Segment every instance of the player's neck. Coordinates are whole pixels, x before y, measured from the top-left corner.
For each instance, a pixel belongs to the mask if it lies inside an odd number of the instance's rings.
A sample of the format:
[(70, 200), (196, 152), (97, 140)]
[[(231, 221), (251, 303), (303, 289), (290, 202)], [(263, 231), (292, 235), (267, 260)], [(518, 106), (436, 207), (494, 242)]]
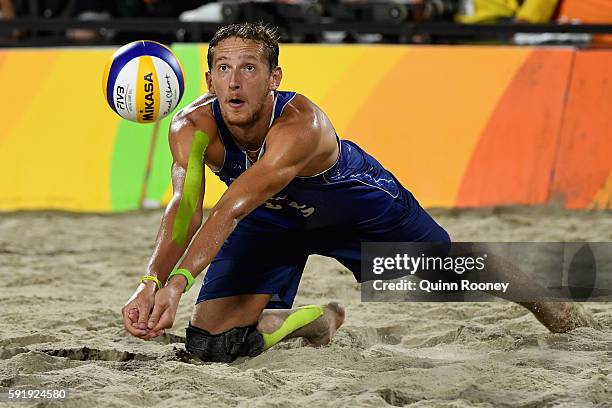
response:
[(261, 147), (269, 129), (273, 107), (274, 97), (272, 93), (267, 97), (261, 110), (256, 120), (249, 124), (244, 126), (227, 125), (229, 130), (234, 138), (242, 148), (252, 151), (256, 151), (261, 148)]

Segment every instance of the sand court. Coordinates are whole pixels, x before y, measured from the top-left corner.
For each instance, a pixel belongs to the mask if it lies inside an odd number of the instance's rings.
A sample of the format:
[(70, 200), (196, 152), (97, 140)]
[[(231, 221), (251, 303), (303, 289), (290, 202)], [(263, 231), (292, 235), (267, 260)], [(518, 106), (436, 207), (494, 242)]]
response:
[[(612, 406), (612, 305), (603, 302), (584, 305), (605, 328), (604, 332), (584, 327), (566, 334), (550, 334), (527, 310), (507, 302), (467, 303), (361, 303), (359, 288), (351, 273), (332, 259), (314, 256), (308, 260), (295, 306), (338, 300), (346, 305), (347, 319), (329, 347), (315, 349), (303, 346), (301, 339), (283, 343), (253, 359), (242, 359), (231, 364), (206, 364), (188, 359), (182, 351), (186, 327), (198, 289), (188, 292), (182, 299), (174, 328), (159, 339), (147, 342), (131, 337), (123, 328), (120, 309), (137, 284), (148, 259), (162, 211), (149, 211), (110, 215), (27, 212), (0, 215), (0, 384), (4, 387), (67, 387), (71, 393), (61, 407), (104, 406), (125, 407), (137, 405), (185, 407), (200, 406), (328, 406), (330, 401), (343, 406), (484, 407), (507, 406)], [(432, 211), (442, 225), (458, 240), (484, 241), (494, 236), (501, 241), (612, 240), (612, 219), (609, 212), (571, 212), (542, 208)]]

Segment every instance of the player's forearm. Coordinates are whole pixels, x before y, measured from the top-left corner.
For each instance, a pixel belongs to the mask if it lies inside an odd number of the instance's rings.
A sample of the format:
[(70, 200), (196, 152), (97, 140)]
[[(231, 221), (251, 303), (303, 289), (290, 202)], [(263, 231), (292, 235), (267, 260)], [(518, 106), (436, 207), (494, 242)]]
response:
[[(235, 180), (212, 210), (204, 224), (195, 237), (189, 250), (178, 267), (186, 269), (195, 277), (210, 264), (239, 221), (287, 185), (297, 172), (291, 167), (278, 169), (258, 162), (248, 172), (248, 177), (242, 176)], [(273, 173), (276, 177), (269, 177)]]
[(178, 267), (188, 269), (194, 277), (201, 273), (212, 261), (240, 220), (248, 215), (251, 211), (259, 206), (272, 194), (264, 190), (248, 193), (237, 184), (236, 188), (230, 188), (211, 211), (204, 224), (195, 237), (189, 250)]
[(186, 233), (181, 240), (176, 239), (176, 227), (178, 211), (180, 203), (180, 198), (175, 196), (169, 204), (163, 217), (157, 237), (154, 251), (147, 268), (149, 274), (157, 277), (161, 282), (165, 282), (168, 276), (185, 251), (196, 232), (201, 225), (202, 219), (202, 211), (196, 211), (193, 215), (189, 223)]
[(201, 229), (197, 233), (189, 250), (184, 258), (180, 263), (179, 268), (186, 268), (195, 277), (211, 263), (214, 257), (218, 252), (237, 224), (239, 220), (231, 212), (223, 208), (213, 208), (207, 219)]

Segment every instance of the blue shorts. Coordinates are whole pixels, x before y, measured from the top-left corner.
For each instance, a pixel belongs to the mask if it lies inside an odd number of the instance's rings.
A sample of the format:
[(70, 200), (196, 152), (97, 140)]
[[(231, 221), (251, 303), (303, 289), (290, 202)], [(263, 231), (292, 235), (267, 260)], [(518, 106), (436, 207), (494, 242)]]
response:
[[(361, 243), (366, 242), (450, 242), (449, 236), (416, 201), (410, 192), (401, 187), (400, 197), (395, 198), (388, 209), (376, 219), (358, 223), (349, 227), (345, 225), (310, 229), (290, 228), (272, 223), (253, 214), (242, 220), (228, 238), (208, 269), (196, 303), (206, 300), (242, 294), (273, 294), (267, 308), (291, 308), (296, 295), (303, 270), (309, 255), (316, 254), (335, 258), (352, 272), (358, 282), (362, 282), (361, 271)], [(378, 189), (372, 189), (369, 193), (387, 195), (378, 197), (384, 200), (392, 200), (387, 193)], [(353, 207), (366, 206), (368, 201), (353, 201)]]

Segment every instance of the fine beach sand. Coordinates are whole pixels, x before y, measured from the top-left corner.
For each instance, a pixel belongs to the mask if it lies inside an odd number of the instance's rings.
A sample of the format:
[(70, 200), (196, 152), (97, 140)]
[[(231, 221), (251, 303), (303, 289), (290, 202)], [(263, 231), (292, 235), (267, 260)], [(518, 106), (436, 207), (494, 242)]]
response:
[[(134, 290), (149, 258), (162, 211), (148, 211), (115, 215), (101, 215), (35, 212), (0, 214), (0, 388), (67, 387), (70, 393), (68, 400), (48, 406), (95, 407), (159, 406), (164, 407), (226, 406), (296, 407), (343, 406), (476, 407), (612, 407), (612, 303), (584, 304), (605, 328), (604, 332), (584, 327), (568, 334), (550, 334), (525, 309), (507, 302), (471, 303), (361, 303), (359, 287), (350, 273), (332, 259), (311, 256), (305, 271), (295, 306), (339, 300), (347, 307), (347, 320), (328, 348), (315, 349), (303, 346), (300, 339), (284, 343), (257, 357), (228, 364), (205, 364), (185, 359), (181, 342), (198, 289), (198, 284), (183, 297), (174, 327), (164, 338), (146, 342), (132, 337), (123, 330), (120, 309)], [(513, 208), (507, 209), (431, 211), (457, 241), (612, 241), (612, 212), (570, 212), (549, 208)]]

